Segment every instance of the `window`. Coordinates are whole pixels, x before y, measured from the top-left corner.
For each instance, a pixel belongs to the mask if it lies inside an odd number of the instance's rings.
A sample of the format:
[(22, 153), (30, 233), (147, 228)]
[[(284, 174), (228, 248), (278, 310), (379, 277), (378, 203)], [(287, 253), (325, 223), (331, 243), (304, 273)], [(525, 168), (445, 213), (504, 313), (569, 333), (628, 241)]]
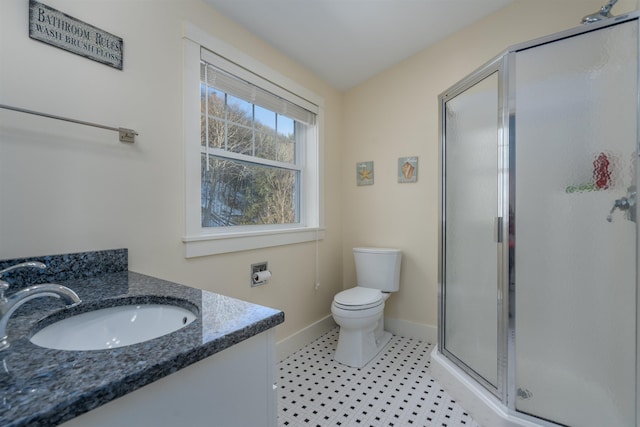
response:
[[(241, 79), (223, 69), (234, 69), (233, 65), (210, 52), (203, 51), (200, 68), (201, 116), (201, 181), (202, 227), (224, 227), (244, 225), (285, 224), (297, 224), (301, 222), (299, 197), (301, 176), (304, 166), (303, 152), (307, 140), (314, 137), (316, 115), (312, 112)], [(221, 65), (217, 66), (208, 61)]]
[[(322, 121), (321, 99), (233, 48), (205, 35), (194, 27), (186, 26), (184, 96), (185, 107), (186, 223), (185, 243), (188, 257), (307, 241), (319, 238), (321, 219), (319, 179), (319, 128)], [(199, 101), (197, 114), (194, 101)], [(193, 72), (199, 68), (198, 76)]]

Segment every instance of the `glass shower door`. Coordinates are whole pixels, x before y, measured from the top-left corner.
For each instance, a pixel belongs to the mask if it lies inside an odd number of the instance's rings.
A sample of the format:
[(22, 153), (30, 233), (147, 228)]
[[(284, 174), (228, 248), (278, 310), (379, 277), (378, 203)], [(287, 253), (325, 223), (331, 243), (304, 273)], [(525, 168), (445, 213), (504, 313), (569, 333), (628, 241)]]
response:
[(497, 357), (498, 341), (498, 308), (497, 295), (498, 273), (498, 253), (496, 236), (498, 201), (498, 109), (499, 105), (498, 72), (496, 71), (469, 86), (445, 101), (443, 115), (443, 128), (446, 139), (443, 149), (444, 170), (443, 177), (443, 218), (442, 241), (444, 257), (441, 276), (443, 292), (441, 306), (444, 318), (440, 341), (442, 350), (462, 363), (470, 373), (482, 381), (495, 393), (498, 387)]
[(577, 426), (635, 426), (636, 374), (636, 216), (635, 207), (638, 82), (638, 21), (631, 21), (516, 52), (515, 64), (515, 184), (516, 188), (515, 243), (515, 364), (515, 410), (566, 425)]

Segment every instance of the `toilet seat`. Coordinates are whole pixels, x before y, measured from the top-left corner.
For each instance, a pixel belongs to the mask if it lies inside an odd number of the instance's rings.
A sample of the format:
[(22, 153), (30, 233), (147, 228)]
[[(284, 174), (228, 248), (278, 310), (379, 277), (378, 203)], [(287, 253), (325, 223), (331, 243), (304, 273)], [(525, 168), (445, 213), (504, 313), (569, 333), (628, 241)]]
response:
[(381, 291), (377, 289), (373, 289), (369, 288), (356, 286), (356, 287), (342, 291), (335, 295), (333, 302), (335, 306), (344, 310), (364, 310), (376, 307), (384, 304), (384, 299)]

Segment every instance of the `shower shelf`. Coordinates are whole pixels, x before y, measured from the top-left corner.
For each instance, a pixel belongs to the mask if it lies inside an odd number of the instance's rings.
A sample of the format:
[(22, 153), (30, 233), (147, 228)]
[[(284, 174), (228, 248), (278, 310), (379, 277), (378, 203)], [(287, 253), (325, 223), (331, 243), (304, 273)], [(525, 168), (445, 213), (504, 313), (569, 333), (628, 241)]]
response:
[(587, 184), (568, 186), (565, 188), (565, 192), (569, 194), (575, 193), (592, 192), (603, 191), (609, 189), (607, 188), (597, 188), (595, 184), (591, 183)]

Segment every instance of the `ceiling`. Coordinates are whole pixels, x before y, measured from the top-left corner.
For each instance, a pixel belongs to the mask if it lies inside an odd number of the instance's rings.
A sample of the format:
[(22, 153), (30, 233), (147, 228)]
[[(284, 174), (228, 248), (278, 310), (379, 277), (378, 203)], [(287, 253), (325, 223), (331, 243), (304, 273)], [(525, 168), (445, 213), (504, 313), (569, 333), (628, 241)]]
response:
[(347, 90), (422, 50), (436, 42), (505, 6), (514, 0), (205, 0), (209, 5), (317, 74), (321, 78), (340, 90)]

